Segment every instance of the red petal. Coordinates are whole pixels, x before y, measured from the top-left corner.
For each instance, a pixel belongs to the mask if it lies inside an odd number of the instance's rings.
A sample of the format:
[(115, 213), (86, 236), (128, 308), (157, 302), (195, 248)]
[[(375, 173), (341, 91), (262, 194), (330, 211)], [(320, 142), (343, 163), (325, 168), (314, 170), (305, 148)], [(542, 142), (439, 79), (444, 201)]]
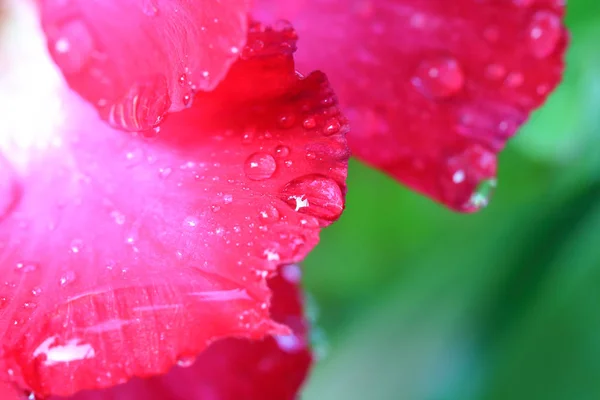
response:
[(117, 128), (134, 131), (147, 129), (159, 123), (167, 111), (178, 111), (190, 105), (195, 90), (211, 90), (222, 80), (230, 66), (236, 59), (246, 40), (248, 0), (106, 0), (100, 1), (78, 0), (38, 0), (40, 3), (43, 27), (47, 36), (49, 50), (72, 88), (97, 107), (102, 117)]
[[(0, 267), (2, 272), (0, 334), (2, 338), (1, 362), (3, 357), (14, 381), (41, 394), (68, 395), (80, 389), (112, 386), (129, 378), (162, 373), (182, 358), (194, 356), (217, 338), (232, 336), (256, 338), (283, 330), (268, 318), (269, 293), (265, 279), (277, 265), (301, 260), (317, 242), (320, 228), (338, 217), (342, 211), (348, 153), (344, 138), (346, 123), (338, 113), (325, 77), (317, 72), (304, 79), (296, 78), (288, 45), (269, 46), (235, 65), (226, 81), (217, 90), (197, 98), (193, 108), (170, 116), (153, 138), (126, 134), (108, 128), (80, 98), (66, 93), (55, 70), (40, 48), (26, 41), (42, 38), (21, 27), (5, 58), (9, 71), (0, 82), (0, 108), (6, 111), (0, 145), (7, 160), (2, 176), (2, 196), (12, 196), (0, 223)], [(274, 37), (289, 41), (294, 36), (288, 29), (278, 33), (255, 24), (251, 31), (249, 43), (275, 43)], [(237, 89), (231, 82), (250, 82), (263, 88), (263, 100)], [(341, 125), (336, 133), (327, 128), (334, 119)], [(306, 129), (306, 119), (315, 123)]]
[(484, 191), (493, 186), (496, 169), (496, 154), (535, 108), (540, 106), (561, 79), (567, 36), (562, 24), (565, 0), (391, 0), (373, 1), (355, 0), (348, 2), (321, 0), (285, 2), (269, 0), (258, 0), (258, 16), (275, 17), (290, 19), (298, 29), (301, 45), (297, 58), (300, 70), (325, 69), (351, 120), (352, 130), (349, 140), (353, 153), (368, 163), (382, 169), (411, 187), (457, 210), (474, 211), (487, 202)]
[[(273, 290), (272, 315), (275, 320), (290, 326), (294, 329), (294, 334), (267, 338), (261, 341), (250, 341), (242, 339), (227, 339), (214, 343), (197, 358), (191, 367), (176, 367), (163, 376), (146, 379), (134, 379), (126, 384), (106, 390), (82, 392), (67, 399), (72, 400), (127, 400), (131, 399), (160, 400), (202, 400), (212, 398), (222, 400), (295, 400), (299, 388), (305, 379), (312, 360), (311, 353), (308, 347), (307, 327), (302, 315), (302, 307), (300, 295), (296, 282), (290, 282), (278, 276), (269, 280), (269, 287)], [(294, 264), (283, 268), (298, 269)]]

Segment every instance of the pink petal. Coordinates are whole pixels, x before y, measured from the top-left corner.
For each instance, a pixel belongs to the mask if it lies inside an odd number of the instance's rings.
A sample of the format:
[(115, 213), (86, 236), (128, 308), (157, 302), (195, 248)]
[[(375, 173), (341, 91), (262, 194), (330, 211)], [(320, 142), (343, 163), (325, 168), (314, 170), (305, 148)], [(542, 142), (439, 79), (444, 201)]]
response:
[(294, 22), (302, 42), (297, 58), (300, 71), (322, 68), (329, 76), (351, 121), (352, 131), (349, 140), (354, 155), (390, 174), (412, 188), (460, 211), (475, 211), (487, 202), (487, 191), (495, 185), (496, 155), (528, 117), (531, 111), (540, 106), (561, 79), (567, 35), (563, 26), (564, 0), (355, 0), (344, 2), (329, 0), (289, 1), (257, 0), (257, 14), (262, 18), (285, 18)]
[(101, 116), (117, 128), (132, 131), (144, 130), (157, 125), (168, 111), (178, 111), (190, 106), (195, 91), (213, 89), (223, 78), (245, 44), (247, 27), (248, 0), (106, 0), (100, 1), (78, 0), (39, 0), (43, 27), (47, 37), (49, 50), (71, 87), (97, 108)]
[[(293, 328), (293, 334), (267, 338), (261, 341), (251, 341), (243, 339), (227, 339), (215, 342), (196, 359), (190, 359), (191, 366), (179, 366), (170, 370), (166, 375), (147, 379), (134, 379), (127, 383), (107, 390), (86, 391), (68, 398), (68, 400), (127, 400), (131, 399), (158, 400), (203, 400), (208, 399), (231, 400), (293, 400), (306, 376), (312, 360), (311, 353), (308, 347), (307, 327), (303, 317), (300, 293), (296, 282), (287, 281), (280, 275), (269, 280), (269, 286), (273, 292), (271, 311), (274, 319)], [(283, 268), (298, 269), (294, 264)]]
[[(318, 72), (303, 79), (296, 78), (291, 57), (295, 34), (287, 28), (279, 32), (256, 24), (252, 27), (244, 59), (235, 65), (227, 79), (214, 92), (197, 97), (193, 108), (170, 116), (153, 135), (125, 134), (105, 126), (91, 107), (66, 90), (41, 45), (41, 38), (26, 24), (10, 41), (3, 59), (8, 70), (0, 79), (0, 109), (7, 111), (0, 142), (3, 158), (0, 190), (4, 204), (0, 226), (0, 329), (1, 341), (0, 362), (6, 364), (4, 380), (9, 379), (42, 395), (69, 395), (81, 389), (109, 387), (135, 376), (143, 377), (163, 373), (179, 360), (195, 356), (216, 339), (234, 336), (252, 338), (288, 333), (286, 328), (269, 320), (269, 291), (265, 280), (277, 265), (299, 261), (317, 244), (320, 228), (339, 217), (343, 209), (348, 152), (344, 137), (347, 129), (325, 77)], [(260, 96), (236, 88), (235, 82), (261, 87)], [(12, 16), (16, 24), (28, 14)]]

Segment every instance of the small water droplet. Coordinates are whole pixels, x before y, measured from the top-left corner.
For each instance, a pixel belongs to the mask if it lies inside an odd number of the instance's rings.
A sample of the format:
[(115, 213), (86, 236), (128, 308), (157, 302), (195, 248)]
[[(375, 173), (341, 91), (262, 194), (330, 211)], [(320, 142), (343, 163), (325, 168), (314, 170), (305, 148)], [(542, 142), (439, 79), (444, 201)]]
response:
[(518, 72), (512, 72), (506, 77), (505, 82), (504, 82), (507, 87), (512, 88), (516, 88), (520, 87), (523, 83), (524, 81), (524, 77), (522, 73)]
[(117, 225), (122, 225), (125, 223), (126, 219), (125, 215), (120, 212), (116, 210), (113, 210), (110, 215)]
[(36, 297), (42, 294), (42, 289), (39, 287), (34, 287), (32, 290), (32, 291), (33, 296), (37, 296)]
[(304, 119), (303, 123), (303, 127), (306, 129), (312, 129), (316, 127), (317, 123), (316, 124), (316, 119), (313, 117), (308, 117)]
[(478, 185), (477, 185), (466, 206), (465, 205), (465, 209), (471, 211), (476, 211), (486, 207), (494, 193), (497, 185), (497, 181), (495, 178), (483, 179)]
[(276, 163), (273, 157), (266, 153), (258, 152), (254, 153), (248, 157), (244, 165), (244, 170), (247, 177), (252, 180), (264, 180), (270, 178), (275, 173), (276, 167)]
[(153, 17), (157, 16), (159, 14), (159, 10), (156, 4), (155, 5), (155, 0), (144, 0), (142, 5), (144, 14), (148, 16)]
[(69, 39), (64, 37), (61, 37), (56, 41), (55, 46), (55, 51), (58, 53), (64, 54), (68, 52), (70, 49), (71, 45)]
[(464, 170), (460, 169), (462, 170), (458, 170), (453, 174), (452, 179), (452, 181), (457, 184), (458, 184), (462, 183), (465, 179), (465, 174)]
[(232, 203), (233, 199), (233, 195), (231, 194), (224, 194), (223, 197), (223, 202), (224, 204), (228, 204)]
[(413, 85), (427, 97), (438, 98), (446, 98), (456, 94), (463, 88), (465, 80), (463, 71), (457, 60), (451, 57), (438, 56), (429, 58), (420, 63), (414, 76), (411, 81)]
[(185, 218), (184, 225), (188, 227), (195, 228), (199, 223), (199, 221), (197, 217), (193, 216), (189, 216)]
[(552, 12), (548, 11), (537, 11), (534, 15), (528, 28), (528, 37), (529, 47), (536, 58), (545, 58), (551, 55), (556, 48), (562, 33), (560, 17)]
[(292, 113), (287, 113), (280, 115), (278, 118), (278, 126), (284, 129), (288, 129), (292, 127), (294, 125), (295, 121), (295, 115)]
[(440, 176), (440, 197), (443, 202), (456, 209), (465, 212), (473, 212), (478, 210), (483, 207), (489, 196), (483, 196), (484, 192), (492, 193), (489, 186), (495, 186), (496, 164), (496, 157), (494, 153), (481, 145), (469, 145), (446, 160), (446, 170)]
[(60, 278), (59, 282), (62, 287), (66, 286), (75, 281), (76, 277), (76, 275), (74, 271), (67, 271), (67, 272), (63, 274)]
[(275, 148), (275, 155), (280, 158), (282, 158), (287, 157), (290, 153), (290, 149), (288, 146), (282, 145), (280, 145)]
[(340, 119), (333, 117), (335, 118), (331, 118), (325, 123), (325, 127), (323, 133), (327, 136), (335, 134), (339, 132), (341, 128), (341, 124), (339, 120)]
[(267, 221), (271, 221), (273, 222), (279, 220), (280, 216), (280, 214), (278, 210), (275, 206), (269, 204), (264, 207), (259, 213), (260, 218)]
[(490, 64), (486, 67), (485, 71), (485, 75), (487, 79), (495, 81), (500, 80), (504, 78), (506, 74), (506, 68), (500, 64)]
[(340, 187), (334, 180), (318, 174), (311, 174), (296, 179), (288, 183), (283, 189), (281, 193), (281, 198), (288, 204), (297, 211), (311, 215), (323, 220), (332, 221), (338, 218), (342, 213), (344, 206), (344, 198)]
[(19, 272), (28, 273), (33, 272), (37, 270), (37, 264), (31, 262), (25, 261), (21, 262), (18, 262), (15, 266), (15, 270)]
[(52, 27), (55, 35), (49, 36), (50, 41), (54, 41), (50, 48), (56, 62), (66, 74), (80, 72), (89, 61), (95, 49), (95, 44), (92, 36), (86, 24), (82, 20), (70, 19), (65, 23), (61, 22), (56, 26)]
[(191, 356), (182, 356), (177, 359), (177, 366), (184, 368), (187, 368), (193, 365), (196, 359), (195, 357)]
[(180, 75), (178, 79), (178, 82), (181, 87), (185, 86), (187, 80), (187, 76), (184, 72), (184, 74)]
[(83, 247), (83, 243), (81, 239), (75, 239), (71, 241), (70, 248), (71, 252), (75, 254), (79, 253), (82, 249)]
[(164, 179), (168, 178), (171, 174), (172, 173), (172, 169), (169, 167), (165, 167), (163, 168), (159, 168), (159, 176)]
[(182, 101), (185, 107), (191, 107), (192, 103), (192, 101), (191, 101), (193, 96), (191, 93), (187, 93), (183, 95)]

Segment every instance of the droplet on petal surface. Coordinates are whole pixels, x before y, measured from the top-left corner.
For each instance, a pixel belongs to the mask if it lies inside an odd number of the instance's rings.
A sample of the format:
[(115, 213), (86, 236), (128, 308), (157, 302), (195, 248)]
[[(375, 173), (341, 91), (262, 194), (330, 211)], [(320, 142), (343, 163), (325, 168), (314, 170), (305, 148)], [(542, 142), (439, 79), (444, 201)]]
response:
[(454, 208), (464, 212), (474, 212), (487, 206), (496, 185), (496, 155), (483, 146), (470, 146), (447, 158), (446, 165), (446, 170), (440, 177), (439, 188), (440, 192), (439, 196)]
[(551, 55), (556, 48), (562, 34), (561, 20), (559, 16), (552, 12), (548, 11), (539, 11), (534, 14), (528, 30), (528, 40), (530, 48), (534, 56), (538, 58), (545, 58)]
[(281, 158), (286, 157), (290, 154), (290, 150), (288, 146), (282, 145), (280, 145), (275, 148), (275, 152), (276, 156)]
[(154, 17), (158, 15), (159, 14), (159, 10), (155, 0), (143, 0), (142, 9), (145, 15), (149, 16), (150, 17)]
[(49, 42), (49, 48), (57, 63), (66, 73), (76, 73), (86, 66), (93, 54), (95, 45), (94, 41), (88, 27), (83, 20), (71, 20), (63, 24), (59, 24), (55, 27), (56, 31), (56, 40)]
[(413, 85), (421, 91), (424, 95), (434, 98), (445, 98), (453, 95), (459, 92), (464, 85), (465, 79), (462, 69), (458, 61), (452, 57), (438, 56), (426, 59), (420, 63), (412, 80)]
[(477, 186), (475, 190), (471, 196), (468, 203), (465, 208), (469, 211), (476, 211), (482, 208), (485, 208), (489, 203), (493, 195), (497, 185), (497, 182), (495, 178), (483, 179)]
[(169, 96), (165, 77), (158, 76), (153, 79), (149, 80), (144, 83), (134, 85), (122, 98), (115, 102), (109, 107), (105, 109), (101, 109), (101, 113), (114, 128), (127, 131), (142, 131), (149, 130), (161, 122), (171, 103)]
[(256, 181), (269, 179), (275, 173), (276, 167), (276, 163), (274, 158), (269, 154), (260, 152), (256, 152), (249, 156), (244, 165), (244, 169), (245, 173), (248, 178)]
[(311, 215), (320, 219), (325, 224), (338, 218), (342, 213), (344, 206), (344, 196), (340, 187), (333, 179), (318, 175), (306, 175), (292, 181), (285, 186), (282, 191), (282, 199), (297, 211)]

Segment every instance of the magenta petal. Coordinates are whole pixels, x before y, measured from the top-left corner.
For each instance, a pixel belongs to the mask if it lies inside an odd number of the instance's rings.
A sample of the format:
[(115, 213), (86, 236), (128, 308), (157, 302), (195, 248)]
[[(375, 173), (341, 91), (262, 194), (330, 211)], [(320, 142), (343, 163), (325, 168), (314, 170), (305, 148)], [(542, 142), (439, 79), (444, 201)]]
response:
[[(184, 360), (176, 367), (163, 376), (144, 379), (134, 379), (127, 383), (107, 390), (85, 391), (68, 398), (68, 400), (126, 400), (133, 399), (156, 400), (204, 400), (208, 399), (231, 400), (292, 400), (297, 398), (298, 391), (307, 374), (312, 361), (308, 340), (307, 324), (303, 318), (302, 303), (297, 280), (290, 281), (283, 278), (291, 274), (285, 274), (269, 279), (269, 286), (273, 292), (271, 311), (273, 319), (294, 329), (292, 334), (271, 337), (258, 341), (251, 341), (244, 339), (228, 339), (215, 342), (195, 359)], [(298, 266), (290, 265), (282, 268), (296, 274)], [(59, 400), (57, 397), (48, 400)]]
[(411, 187), (459, 211), (475, 211), (487, 203), (486, 195), (495, 183), (497, 154), (535, 108), (540, 106), (561, 80), (567, 37), (563, 24), (565, 0), (397, 0), (363, 1), (302, 0), (292, 1), (256, 0), (256, 14), (261, 18), (287, 18), (297, 27), (302, 42), (296, 61), (301, 72), (319, 68), (327, 72), (353, 127), (349, 139), (353, 154)]
[(231, 65), (237, 58), (246, 41), (248, 0), (106, 0), (100, 1), (78, 0), (39, 0), (43, 27), (47, 37), (49, 50), (71, 87), (97, 108), (103, 118), (119, 129), (136, 131), (148, 129), (158, 124), (168, 111), (178, 111), (190, 106), (195, 91), (212, 90), (223, 78)]
[[(28, 25), (19, 29), (0, 64), (9, 69), (0, 79), (0, 106), (7, 111), (0, 145), (4, 157), (1, 194), (11, 197), (0, 221), (0, 335), (2, 339), (0, 350), (0, 381), (12, 381), (41, 395), (69, 395), (80, 390), (114, 386), (131, 378), (163, 374), (179, 361), (193, 358), (215, 340), (234, 336), (257, 339), (269, 334), (288, 334), (287, 328), (269, 319), (270, 292), (266, 282), (277, 266), (300, 260), (317, 244), (320, 228), (333, 222), (343, 211), (348, 152), (345, 140), (347, 126), (324, 75), (316, 72), (301, 80), (295, 73), (292, 57), (295, 35), (288, 26), (275, 30), (253, 23), (242, 59), (232, 67), (227, 78), (212, 92), (198, 95), (192, 108), (169, 116), (160, 128), (143, 134), (128, 134), (109, 128), (89, 105), (68, 90), (43, 48), (41, 35)], [(19, 24), (26, 14), (13, 16)]]

